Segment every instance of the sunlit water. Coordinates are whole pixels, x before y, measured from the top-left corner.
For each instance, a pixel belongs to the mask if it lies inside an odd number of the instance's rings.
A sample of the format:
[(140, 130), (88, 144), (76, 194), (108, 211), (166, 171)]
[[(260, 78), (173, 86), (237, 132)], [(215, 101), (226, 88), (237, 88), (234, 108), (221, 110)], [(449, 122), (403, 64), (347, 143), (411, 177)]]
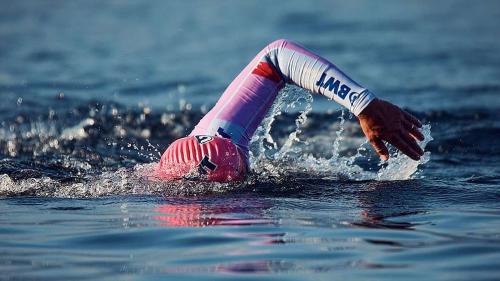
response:
[[(485, 1), (478, 5), (458, 1), (337, 3), (329, 1), (250, 2), (246, 3), (189, 1), (177, 2), (100, 2), (0, 1), (0, 260), (0, 280), (144, 279), (183, 279), (376, 280), (498, 280), (500, 264), (500, 152), (499, 92), (500, 63), (499, 4)], [(331, 102), (294, 87), (285, 87), (251, 142), (251, 175), (241, 184), (211, 184), (192, 182), (162, 182), (147, 176), (168, 144), (189, 132), (219, 96), (229, 82), (257, 51), (270, 41), (283, 37), (296, 40), (329, 58), (378, 95), (405, 107), (423, 121), (425, 157), (417, 163), (392, 150), (392, 159), (381, 164), (365, 140), (354, 117)]]

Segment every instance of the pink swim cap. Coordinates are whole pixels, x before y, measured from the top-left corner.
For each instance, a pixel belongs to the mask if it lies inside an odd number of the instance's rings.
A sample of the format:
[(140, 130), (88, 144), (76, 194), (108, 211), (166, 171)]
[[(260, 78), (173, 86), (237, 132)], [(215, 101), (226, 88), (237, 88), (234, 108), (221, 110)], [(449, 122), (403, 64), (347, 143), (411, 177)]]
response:
[(179, 179), (193, 179), (209, 181), (223, 182), (238, 181), (244, 179), (246, 172), (246, 162), (242, 152), (228, 139), (215, 136), (203, 136), (190, 136), (176, 140), (167, 149), (162, 156), (159, 164), (156, 170), (156, 175), (162, 179), (170, 180)]

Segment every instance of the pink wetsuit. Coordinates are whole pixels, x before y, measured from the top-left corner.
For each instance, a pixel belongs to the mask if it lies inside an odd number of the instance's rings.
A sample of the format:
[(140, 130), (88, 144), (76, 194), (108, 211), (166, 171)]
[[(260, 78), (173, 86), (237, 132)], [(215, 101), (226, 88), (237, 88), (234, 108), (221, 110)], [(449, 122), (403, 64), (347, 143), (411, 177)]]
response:
[(297, 44), (286, 40), (277, 40), (266, 46), (243, 70), (230, 84), (216, 104), (202, 119), (188, 137), (177, 140), (165, 151), (156, 172), (160, 178), (169, 179), (189, 178), (189, 175), (201, 174), (208, 175), (199, 179), (207, 179), (211, 181), (230, 181), (243, 179), (248, 168), (240, 164), (248, 162), (248, 146), (252, 136), (272, 105), (280, 89), (284, 87), (285, 83), (291, 83), (316, 93), (322, 94), (344, 106), (357, 115), (374, 99), (374, 95), (347, 76), (332, 63)]

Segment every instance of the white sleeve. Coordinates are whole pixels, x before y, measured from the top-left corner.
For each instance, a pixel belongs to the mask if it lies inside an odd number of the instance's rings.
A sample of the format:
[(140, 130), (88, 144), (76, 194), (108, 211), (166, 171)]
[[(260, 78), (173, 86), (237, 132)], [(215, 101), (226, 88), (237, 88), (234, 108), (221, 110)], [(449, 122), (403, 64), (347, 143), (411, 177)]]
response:
[(335, 101), (348, 109), (357, 116), (376, 96), (365, 88), (361, 86), (345, 74), (338, 68), (334, 64), (299, 45), (287, 40), (278, 40), (274, 44), (270, 44), (270, 48), (268, 54), (268, 59), (282, 75), (286, 82), (295, 84), (312, 92), (321, 94)]

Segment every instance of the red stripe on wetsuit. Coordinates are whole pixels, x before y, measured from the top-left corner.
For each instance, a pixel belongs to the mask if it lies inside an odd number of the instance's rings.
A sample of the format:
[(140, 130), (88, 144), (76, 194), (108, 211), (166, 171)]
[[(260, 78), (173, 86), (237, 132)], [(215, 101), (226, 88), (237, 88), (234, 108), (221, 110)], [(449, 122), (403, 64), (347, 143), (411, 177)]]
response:
[(260, 62), (256, 68), (252, 71), (252, 74), (255, 74), (276, 82), (280, 82), (281, 81), (281, 77), (279, 73), (275, 70), (273, 66), (266, 62)]

